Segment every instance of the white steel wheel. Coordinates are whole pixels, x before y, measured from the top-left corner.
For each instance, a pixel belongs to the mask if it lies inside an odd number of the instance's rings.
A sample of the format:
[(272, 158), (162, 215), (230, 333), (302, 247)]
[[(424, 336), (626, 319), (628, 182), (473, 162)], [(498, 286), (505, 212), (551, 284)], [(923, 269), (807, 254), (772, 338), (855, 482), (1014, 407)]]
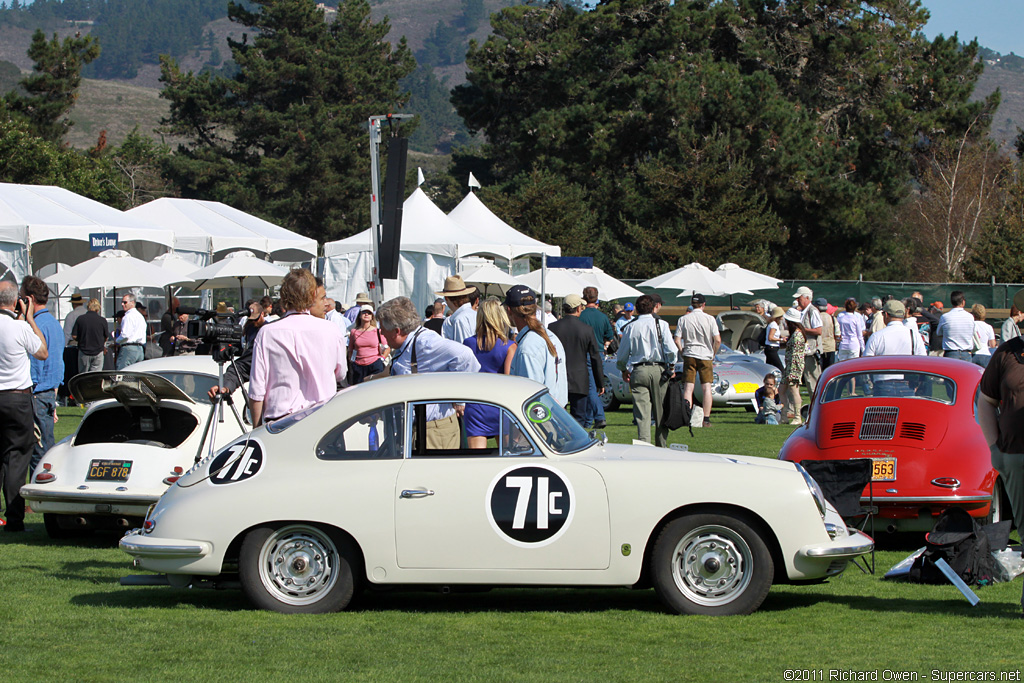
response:
[(337, 540), (331, 533), (311, 524), (291, 524), (278, 528), (260, 527), (248, 533), (243, 541), (239, 559), (239, 577), (247, 597), (258, 607), (286, 613), (321, 613), (338, 611), (348, 605), (354, 591), (354, 580), (348, 545)]
[(982, 523), (995, 523), (1007, 520), (1012, 521), (1013, 517), (1006, 499), (1003, 485), (1001, 479), (997, 479), (994, 485), (992, 495), (992, 500), (990, 504), (990, 512)]
[(655, 588), (662, 600), (675, 611), (686, 614), (721, 615), (748, 614), (757, 609), (769, 591), (774, 570), (771, 556), (760, 535), (740, 519), (728, 515), (700, 514), (681, 518), (669, 523), (658, 537), (652, 557), (652, 574)]

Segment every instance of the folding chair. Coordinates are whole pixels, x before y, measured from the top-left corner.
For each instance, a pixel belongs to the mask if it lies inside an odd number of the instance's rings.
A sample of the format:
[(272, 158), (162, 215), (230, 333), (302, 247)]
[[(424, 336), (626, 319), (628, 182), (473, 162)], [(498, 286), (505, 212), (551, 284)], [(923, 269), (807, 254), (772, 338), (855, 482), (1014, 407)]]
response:
[[(872, 460), (864, 458), (847, 460), (804, 460), (800, 463), (819, 485), (826, 499), (848, 523), (863, 532), (870, 524), (870, 536), (874, 537), (874, 516), (879, 512), (873, 501)], [(865, 559), (854, 558), (854, 564), (865, 573), (875, 574), (875, 552), (872, 548), (870, 566)], [(868, 505), (861, 504), (865, 486), (868, 491)], [(858, 527), (848, 520), (862, 518)]]

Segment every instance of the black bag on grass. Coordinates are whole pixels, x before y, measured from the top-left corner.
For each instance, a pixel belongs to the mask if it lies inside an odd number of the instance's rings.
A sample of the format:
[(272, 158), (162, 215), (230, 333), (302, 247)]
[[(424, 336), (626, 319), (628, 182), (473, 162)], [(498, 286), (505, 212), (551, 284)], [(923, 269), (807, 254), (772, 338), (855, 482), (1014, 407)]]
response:
[(690, 431), (690, 435), (693, 436), (691, 423), (692, 413), (692, 405), (684, 399), (682, 382), (680, 379), (669, 379), (663, 405), (661, 426), (673, 431), (686, 425)]
[(992, 550), (1001, 550), (1006, 547), (1010, 525), (1009, 521), (981, 526), (962, 508), (951, 507), (941, 513), (931, 532), (926, 535), (926, 548), (924, 553), (914, 561), (908, 576), (910, 581), (922, 583), (946, 583), (947, 579), (934, 564), (939, 559), (944, 559), (955, 573), (968, 585), (989, 585), (998, 574), (997, 561), (992, 554)]

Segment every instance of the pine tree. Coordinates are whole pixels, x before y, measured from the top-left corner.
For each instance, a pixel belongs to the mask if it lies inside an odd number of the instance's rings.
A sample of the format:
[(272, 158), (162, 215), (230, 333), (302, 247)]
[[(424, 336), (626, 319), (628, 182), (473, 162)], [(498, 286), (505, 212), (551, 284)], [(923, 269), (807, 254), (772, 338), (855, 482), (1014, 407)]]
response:
[(254, 0), (244, 5), (229, 4), (230, 19), (252, 30), (256, 38), (229, 42), (238, 71), (231, 79), (210, 74), (182, 73), (172, 59), (162, 60), (163, 96), (171, 102), (168, 130), (189, 140), (167, 162), (166, 172), (186, 196), (218, 200), (255, 213), (321, 241), (355, 233), (368, 224), (368, 116), (399, 110), (407, 97), (398, 89), (398, 81), (413, 71), (414, 61), (403, 39), (394, 49), (384, 40), (390, 28), (386, 22), (372, 23), (367, 0), (345, 0), (339, 4), (336, 20), (328, 25), (312, 0)]

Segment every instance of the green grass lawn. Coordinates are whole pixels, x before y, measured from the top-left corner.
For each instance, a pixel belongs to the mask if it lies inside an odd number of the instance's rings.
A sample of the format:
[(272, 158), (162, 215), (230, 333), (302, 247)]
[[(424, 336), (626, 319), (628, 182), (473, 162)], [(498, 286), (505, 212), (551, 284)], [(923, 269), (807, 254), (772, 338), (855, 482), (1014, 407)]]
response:
[[(1018, 673), (1024, 623), (1020, 615), (1021, 580), (977, 589), (982, 603), (972, 608), (953, 587), (890, 583), (879, 576), (916, 546), (913, 538), (878, 552), (879, 575), (865, 575), (854, 568), (822, 585), (774, 587), (760, 610), (751, 616), (728, 618), (683, 617), (667, 614), (651, 590), (499, 589), (484, 593), (364, 592), (345, 613), (315, 616), (288, 616), (252, 610), (240, 592), (120, 587), (117, 578), (131, 572), (128, 556), (116, 550), (116, 536), (96, 536), (87, 540), (52, 542), (42, 528), (41, 514), (29, 515), (30, 534), (0, 534), (0, 668), (6, 681), (118, 680), (286, 680), (291, 679), (381, 681), (449, 679), (491, 681), (548, 680), (595, 681), (679, 680), (688, 681), (786, 681), (786, 669), (804, 670), (802, 680), (855, 680), (832, 677), (830, 670), (874, 672), (883, 681), (888, 672), (916, 672), (921, 680), (955, 680), (944, 672), (973, 671)], [(752, 415), (739, 409), (714, 412), (712, 429), (674, 432), (672, 440), (690, 444), (691, 449), (773, 456), (792, 428), (753, 426)], [(627, 443), (635, 434), (629, 411), (609, 413), (610, 440)], [(60, 408), (59, 436), (72, 431), (80, 411)]]

